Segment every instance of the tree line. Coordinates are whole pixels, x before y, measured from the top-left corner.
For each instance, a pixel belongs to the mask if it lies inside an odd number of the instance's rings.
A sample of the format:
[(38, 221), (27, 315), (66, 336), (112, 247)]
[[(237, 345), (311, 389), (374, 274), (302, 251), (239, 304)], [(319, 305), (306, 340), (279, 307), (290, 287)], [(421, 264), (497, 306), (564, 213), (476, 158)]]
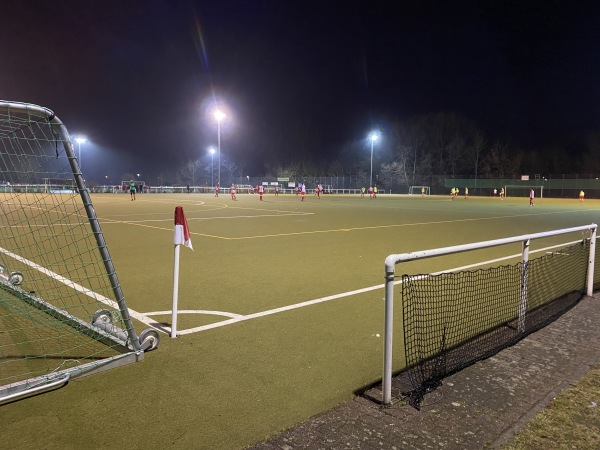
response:
[[(516, 179), (525, 174), (600, 173), (600, 133), (590, 133), (578, 149), (570, 149), (558, 144), (543, 148), (524, 148), (508, 141), (489, 136), (473, 121), (457, 113), (437, 113), (418, 116), (391, 124), (381, 131), (382, 139), (375, 144), (373, 155), (373, 174), (374, 184), (391, 187), (401, 185), (427, 184), (426, 180), (434, 174), (450, 178), (489, 178)], [(262, 176), (266, 179), (283, 177), (298, 181), (308, 176), (315, 177), (328, 177), (351, 176), (359, 184), (368, 184), (370, 177), (370, 141), (349, 142), (337, 149), (336, 156), (328, 161), (285, 155), (281, 160), (273, 160), (267, 165), (263, 174), (251, 174)], [(208, 159), (189, 160), (173, 174), (165, 177), (177, 184), (210, 185), (217, 181), (217, 166)], [(232, 161), (227, 155), (221, 154), (221, 185), (238, 182), (246, 177), (244, 161)]]

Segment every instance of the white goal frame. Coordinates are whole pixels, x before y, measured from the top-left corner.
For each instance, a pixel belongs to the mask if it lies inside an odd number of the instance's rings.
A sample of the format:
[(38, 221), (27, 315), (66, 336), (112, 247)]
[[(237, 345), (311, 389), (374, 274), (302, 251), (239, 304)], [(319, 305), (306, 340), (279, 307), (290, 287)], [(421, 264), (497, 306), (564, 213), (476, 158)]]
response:
[(421, 189), (424, 188), (425, 190), (424, 195), (430, 195), (430, 187), (428, 186), (411, 186), (410, 185), (408, 194), (411, 195), (420, 195), (421, 193)]
[[(46, 260), (34, 261), (18, 253), (12, 246), (20, 236), (3, 235), (0, 256), (7, 258), (11, 264), (20, 264), (23, 271), (10, 272), (5, 265), (0, 264), (0, 289), (29, 307), (34, 308), (50, 322), (74, 329), (71, 333), (84, 335), (111, 348), (116, 354), (92, 358), (87, 362), (88, 355), (81, 355), (70, 364), (50, 370), (46, 368), (14, 374), (1, 378), (0, 389), (0, 405), (65, 385), (74, 378), (88, 375), (144, 359), (144, 352), (157, 348), (159, 337), (156, 329), (149, 329), (137, 335), (107, 246), (75, 153), (73, 144), (66, 127), (52, 110), (37, 105), (0, 100), (0, 146), (2, 153), (0, 175), (22, 174), (11, 179), (4, 192), (8, 195), (27, 195), (31, 198), (41, 199), (53, 208), (53, 214), (70, 214), (67, 208), (57, 209), (55, 205), (63, 206), (75, 198), (68, 206), (77, 205), (76, 215), (80, 218), (85, 214), (88, 218), (76, 221), (68, 226), (78, 227), (73, 242), (61, 239), (60, 243), (77, 244), (88, 238), (87, 255), (97, 255), (92, 261), (81, 261), (80, 266), (64, 264), (65, 272), (58, 273), (43, 265)], [(78, 306), (44, 299), (44, 287), (67, 286), (87, 301), (86, 308), (101, 307), (93, 314), (84, 318), (84, 312), (75, 316), (73, 312)], [(19, 287), (28, 274), (35, 273), (51, 279), (52, 283), (42, 280), (39, 284), (43, 289), (29, 290), (30, 280), (25, 280), (28, 290)], [(78, 270), (96, 280), (94, 286), (102, 288), (112, 299), (91, 290), (86, 278)], [(73, 177), (68, 179), (48, 177), (56, 175)], [(14, 215), (16, 221), (23, 220), (23, 216)], [(10, 229), (11, 223), (4, 222), (5, 229)], [(53, 203), (62, 193), (66, 197)], [(30, 317), (30, 321), (35, 327), (35, 319)], [(92, 263), (97, 270), (91, 273)], [(20, 163), (8, 165), (7, 161)], [(106, 304), (111, 309), (103, 309)]]
[(392, 370), (392, 355), (394, 304), (394, 285), (401, 282), (395, 282), (395, 266), (399, 263), (439, 256), (465, 252), (480, 249), (495, 247), (518, 242), (522, 242), (522, 250), (521, 259), (523, 263), (523, 272), (521, 278), (521, 301), (518, 320), (520, 333), (524, 329), (527, 299), (527, 283), (522, 280), (527, 280), (528, 273), (526, 264), (529, 260), (529, 251), (531, 240), (570, 233), (590, 231), (589, 237), (584, 237), (590, 241), (590, 249), (586, 285), (586, 294), (591, 297), (593, 292), (595, 255), (597, 224), (589, 225), (550, 231), (474, 243), (401, 254), (390, 254), (385, 260), (385, 302), (384, 325), (384, 354), (382, 384), (382, 403), (388, 406), (391, 402)]
[[(524, 189), (528, 191), (528, 190), (533, 189), (536, 191), (536, 196), (539, 198), (543, 198), (543, 192), (544, 186), (542, 185), (505, 185), (504, 188), (504, 194), (505, 198), (510, 196), (509, 192), (512, 190), (517, 189)], [(527, 194), (522, 197), (526, 198), (530, 197)], [(539, 195), (537, 195), (538, 190), (539, 191)]]

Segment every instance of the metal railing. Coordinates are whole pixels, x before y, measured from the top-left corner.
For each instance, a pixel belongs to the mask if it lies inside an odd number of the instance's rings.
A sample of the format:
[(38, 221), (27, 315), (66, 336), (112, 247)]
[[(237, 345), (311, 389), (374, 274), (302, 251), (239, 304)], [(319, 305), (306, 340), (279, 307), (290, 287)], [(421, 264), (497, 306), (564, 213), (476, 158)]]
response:
[(522, 241), (522, 248), (521, 259), (523, 263), (523, 271), (521, 275), (521, 293), (519, 313), (519, 331), (523, 331), (527, 301), (527, 283), (528, 269), (529, 251), (531, 240), (536, 239), (581, 231), (590, 231), (590, 248), (586, 288), (587, 295), (591, 296), (593, 292), (595, 249), (597, 227), (595, 224), (537, 233), (474, 243), (422, 251), (400, 254), (391, 254), (385, 260), (385, 277), (384, 352), (382, 387), (382, 402), (386, 405), (391, 403), (393, 328), (395, 271), (398, 263), (405, 262), (445, 255), (505, 245)]

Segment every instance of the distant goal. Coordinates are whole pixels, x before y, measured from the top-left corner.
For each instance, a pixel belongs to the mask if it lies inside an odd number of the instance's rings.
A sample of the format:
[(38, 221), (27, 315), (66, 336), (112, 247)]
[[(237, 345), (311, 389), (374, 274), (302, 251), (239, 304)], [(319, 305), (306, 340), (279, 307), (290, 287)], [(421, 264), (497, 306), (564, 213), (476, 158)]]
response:
[(544, 186), (538, 185), (505, 185), (505, 197), (522, 197), (529, 198), (531, 189), (533, 189), (535, 198), (543, 198)]
[(420, 194), (426, 195), (430, 195), (430, 187), (428, 186), (411, 186), (410, 185), (408, 194), (411, 195), (422, 195)]

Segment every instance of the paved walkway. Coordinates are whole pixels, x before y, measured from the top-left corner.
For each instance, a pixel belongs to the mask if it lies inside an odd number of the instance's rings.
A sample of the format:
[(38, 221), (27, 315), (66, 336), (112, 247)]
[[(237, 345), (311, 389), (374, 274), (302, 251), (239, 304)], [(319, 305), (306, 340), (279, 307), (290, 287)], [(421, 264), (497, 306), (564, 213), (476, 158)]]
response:
[[(600, 292), (590, 298), (585, 298), (558, 320), (491, 358), (477, 363), (445, 379), (442, 386), (426, 396), (419, 412), (401, 401), (385, 409), (365, 397), (359, 397), (328, 412), (315, 417), (254, 448), (258, 450), (332, 449), (499, 449), (528, 421), (560, 392), (579, 379), (585, 371), (600, 360)], [(394, 390), (399, 389), (401, 380), (395, 380)], [(381, 397), (375, 389), (367, 394)]]

